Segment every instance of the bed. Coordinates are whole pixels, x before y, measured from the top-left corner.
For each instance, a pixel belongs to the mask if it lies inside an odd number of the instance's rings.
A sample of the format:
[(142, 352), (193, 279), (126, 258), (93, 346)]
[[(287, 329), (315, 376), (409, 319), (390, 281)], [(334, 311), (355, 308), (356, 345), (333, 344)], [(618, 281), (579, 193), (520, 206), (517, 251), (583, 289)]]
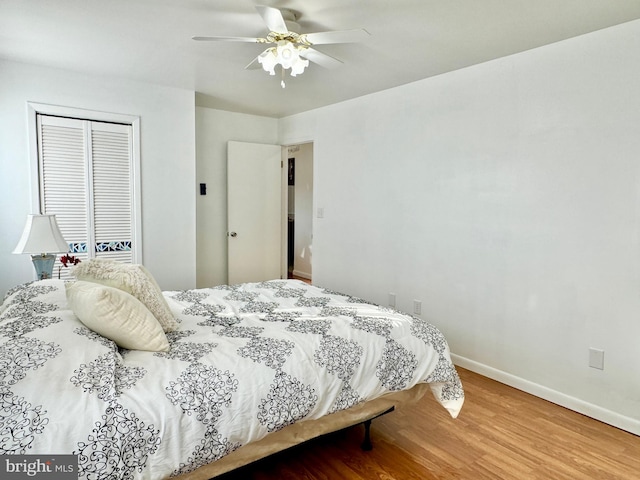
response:
[[(137, 291), (86, 278), (78, 281), (40, 280), (9, 290), (0, 308), (0, 455), (77, 455), (80, 479), (207, 479), (320, 435), (361, 423), (431, 392), (455, 419), (464, 401), (463, 389), (450, 357), (446, 340), (437, 328), (422, 319), (296, 280), (279, 280), (194, 290), (161, 292), (154, 300), (171, 313), (166, 326), (156, 314), (151, 316), (161, 326), (123, 333), (129, 326), (87, 319), (103, 307), (103, 298), (84, 294), (85, 310), (78, 299), (78, 285), (93, 284), (86, 288), (114, 293), (154, 313), (154, 306)], [(161, 342), (146, 350), (128, 343), (132, 338), (145, 341), (152, 337)], [(114, 311), (134, 323), (141, 314), (135, 310), (123, 313), (119, 303)]]

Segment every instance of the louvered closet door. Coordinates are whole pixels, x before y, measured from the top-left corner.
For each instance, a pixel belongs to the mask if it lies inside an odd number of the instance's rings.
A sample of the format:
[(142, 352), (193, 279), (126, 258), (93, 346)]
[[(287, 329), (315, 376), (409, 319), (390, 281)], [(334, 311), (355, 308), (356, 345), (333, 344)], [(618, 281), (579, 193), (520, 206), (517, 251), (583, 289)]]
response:
[(126, 263), (132, 263), (132, 218), (131, 149), (130, 126), (125, 125), (91, 122), (91, 143), (93, 191), (93, 213), (96, 257), (111, 259)]
[[(133, 226), (131, 156), (131, 126), (42, 115), (38, 115), (38, 139), (40, 170), (40, 186), (41, 206), (44, 213), (55, 214), (62, 233), (69, 245), (71, 253), (82, 260), (97, 257), (108, 258), (127, 263), (132, 263)], [(60, 268), (59, 258), (54, 268), (54, 277), (68, 278), (69, 269)]]
[[(88, 197), (86, 147), (86, 136), (83, 122), (78, 120), (55, 117), (38, 116), (38, 136), (40, 179), (40, 195), (42, 212), (56, 215), (57, 221), (65, 240), (69, 243), (72, 254), (82, 260), (86, 260), (87, 256), (88, 229), (87, 204)], [(54, 277), (69, 278), (68, 269), (62, 268), (58, 256), (54, 268)]]

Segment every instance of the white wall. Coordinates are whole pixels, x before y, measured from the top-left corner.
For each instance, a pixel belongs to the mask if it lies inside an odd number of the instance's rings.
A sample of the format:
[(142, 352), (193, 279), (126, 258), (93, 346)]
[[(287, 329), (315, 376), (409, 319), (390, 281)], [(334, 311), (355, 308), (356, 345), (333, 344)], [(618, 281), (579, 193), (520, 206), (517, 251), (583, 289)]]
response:
[(143, 234), (143, 261), (163, 289), (182, 289), (195, 287), (195, 115), (194, 94), (190, 91), (114, 79), (100, 78), (37, 66), (0, 61), (0, 297), (12, 286), (35, 279), (29, 256), (11, 254), (21, 234), (28, 213), (37, 210), (31, 204), (29, 142), (27, 119), (27, 101), (62, 106), (140, 116), (141, 140), (141, 163)]
[[(388, 292), (396, 292), (399, 309), (410, 311), (413, 299), (423, 300), (422, 316), (442, 328), (459, 364), (640, 434), (640, 124), (640, 20), (531, 51), (291, 117), (280, 121), (280, 142), (291, 145), (300, 139), (313, 140), (315, 207), (324, 209), (324, 219), (314, 218), (314, 283), (386, 304)], [(589, 346), (605, 350), (604, 371), (587, 367)]]
[(231, 140), (255, 143), (277, 144), (278, 124), (277, 119), (230, 112), (197, 106), (196, 110), (197, 152), (197, 183), (207, 183), (207, 196), (197, 196), (197, 287), (203, 288), (227, 283), (227, 185), (226, 181), (227, 171), (227, 142)]

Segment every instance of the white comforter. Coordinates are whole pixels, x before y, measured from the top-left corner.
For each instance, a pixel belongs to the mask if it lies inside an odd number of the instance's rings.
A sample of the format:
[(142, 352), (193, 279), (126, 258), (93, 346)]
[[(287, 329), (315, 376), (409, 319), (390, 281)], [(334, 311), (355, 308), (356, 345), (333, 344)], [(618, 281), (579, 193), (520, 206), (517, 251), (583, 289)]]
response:
[(81, 479), (160, 479), (190, 471), (224, 456), (235, 449), (300, 420), (317, 418), (393, 391), (407, 389), (422, 381), (430, 383), (436, 399), (456, 417), (465, 397), (442, 333), (426, 321), (297, 281), (279, 281), (176, 292), (165, 292), (169, 305), (181, 324), (178, 330), (167, 335), (172, 348), (167, 354), (125, 350), (85, 327), (67, 306), (63, 281), (46, 279), (11, 290), (0, 308), (0, 454), (77, 454)]

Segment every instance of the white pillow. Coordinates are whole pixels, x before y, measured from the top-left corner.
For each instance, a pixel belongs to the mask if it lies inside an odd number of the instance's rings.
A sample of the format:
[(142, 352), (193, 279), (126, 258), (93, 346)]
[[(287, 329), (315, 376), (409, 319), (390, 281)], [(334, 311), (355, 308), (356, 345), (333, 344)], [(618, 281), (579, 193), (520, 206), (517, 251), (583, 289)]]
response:
[(87, 281), (101, 284), (122, 290), (132, 295), (145, 305), (158, 321), (166, 333), (177, 329), (179, 325), (175, 319), (159, 286), (153, 277), (143, 265), (137, 264), (126, 264), (104, 259), (92, 259), (78, 264), (71, 273), (79, 280)]
[(156, 319), (143, 304), (130, 294), (118, 289), (91, 282), (77, 281), (65, 283), (66, 293), (69, 306), (82, 323), (92, 330), (107, 338), (112, 340), (121, 347), (132, 350), (163, 351), (169, 351), (169, 343), (162, 328)]

